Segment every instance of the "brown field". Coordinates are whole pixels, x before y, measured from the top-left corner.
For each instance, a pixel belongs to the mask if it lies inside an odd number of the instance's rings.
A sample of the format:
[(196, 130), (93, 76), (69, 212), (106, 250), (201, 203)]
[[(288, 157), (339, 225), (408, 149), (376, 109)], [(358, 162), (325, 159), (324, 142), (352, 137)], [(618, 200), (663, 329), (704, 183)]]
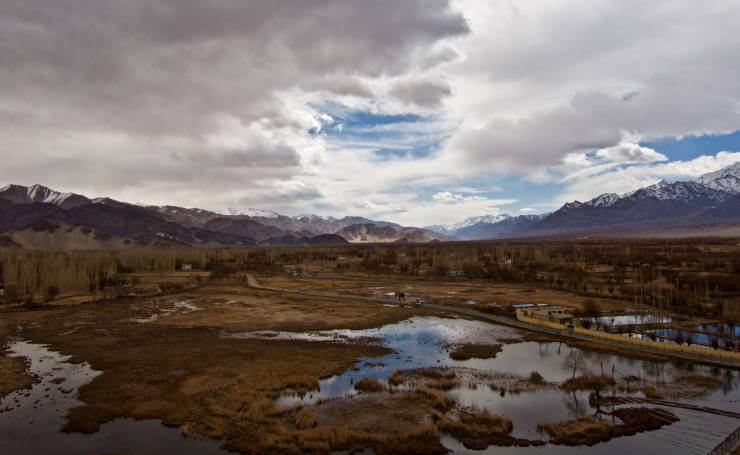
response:
[[(371, 447), (382, 453), (445, 453), (439, 436), (450, 434), (472, 449), (491, 445), (540, 445), (542, 441), (513, 439), (510, 419), (460, 407), (444, 392), (457, 387), (486, 386), (503, 394), (558, 388), (534, 373), (520, 376), (502, 371), (485, 373), (470, 369), (429, 369), (398, 371), (385, 382), (355, 383), (367, 393), (294, 408), (275, 408), (274, 401), (282, 391), (312, 392), (321, 379), (353, 368), (358, 358), (386, 355), (389, 351), (370, 340), (302, 341), (238, 336), (249, 331), (294, 332), (376, 328), (415, 316), (444, 314), (423, 306), (399, 305), (392, 295), (404, 291), (406, 299), (473, 308), (509, 308), (516, 304), (547, 303), (583, 310), (587, 299), (606, 312), (633, 309), (680, 310), (703, 322), (717, 321), (738, 297), (733, 289), (738, 246), (728, 244), (684, 245), (598, 245), (479, 245), (371, 246), (304, 249), (295, 248), (95, 253), (53, 254), (45, 264), (43, 255), (3, 255), (5, 284), (11, 272), (23, 269), (23, 279), (0, 311), (0, 341), (3, 347), (14, 334), (91, 365), (103, 373), (79, 390), (84, 404), (68, 414), (64, 431), (93, 432), (103, 423), (119, 417), (157, 419), (190, 435), (222, 439), (228, 449), (251, 453), (322, 453)], [(619, 416), (626, 424), (615, 426), (598, 421), (543, 423), (542, 428), (559, 444), (587, 444), (656, 427), (649, 413), (631, 411)], [(621, 381), (615, 385), (622, 392), (640, 391), (651, 398), (698, 396), (720, 385), (698, 374), (663, 385)], [(25, 373), (25, 363), (0, 351), (0, 396), (30, 385), (34, 378)], [(453, 345), (457, 358), (492, 357), (502, 348), (498, 345)], [(246, 271), (255, 272), (263, 286), (291, 290), (287, 293), (247, 287)], [(570, 389), (598, 389), (602, 385), (576, 377)], [(46, 267), (52, 272), (35, 289), (32, 271)], [(193, 262), (196, 272), (175, 271), (178, 261)], [(581, 347), (623, 354), (614, 348), (570, 342)], [(62, 267), (70, 257), (80, 267), (71, 275)], [(468, 269), (466, 278), (448, 276), (444, 270)], [(652, 257), (665, 262), (655, 270), (642, 265)], [(499, 266), (505, 256), (518, 258), (510, 268)], [(361, 300), (368, 297), (387, 300), (386, 305)], [(50, 293), (57, 276), (60, 292)], [(540, 340), (541, 336), (529, 334), (524, 340)]]
[[(388, 349), (365, 344), (223, 338), (219, 331), (272, 330), (316, 330), (372, 327), (404, 319), (415, 313), (409, 310), (360, 303), (329, 301), (316, 303), (304, 298), (285, 298), (245, 288), (238, 283), (223, 282), (175, 296), (108, 303), (46, 308), (41, 311), (16, 311), (3, 313), (3, 337), (17, 324), (25, 326), (22, 336), (50, 345), (51, 349), (73, 356), (73, 362), (85, 361), (104, 373), (80, 389), (80, 399), (87, 404), (69, 412), (64, 431), (94, 432), (100, 424), (119, 417), (161, 419), (165, 425), (179, 426), (188, 434), (225, 439), (227, 447), (252, 453), (273, 453), (277, 450), (293, 450), (297, 447), (352, 447), (357, 441), (380, 446), (400, 441), (414, 441), (415, 446), (440, 448), (435, 438), (419, 440), (420, 434), (428, 434), (422, 424), (390, 429), (382, 434), (341, 427), (330, 430), (324, 427), (308, 428), (303, 415), (301, 425), (288, 424), (273, 406), (273, 398), (282, 390), (308, 391), (316, 387), (319, 379), (349, 369), (359, 356), (375, 356), (387, 353)], [(150, 317), (152, 312), (171, 308), (172, 301), (193, 301), (201, 309), (183, 314), (166, 314), (151, 324), (134, 321)], [(17, 359), (2, 357), (3, 377), (13, 389), (25, 384)], [(422, 416), (424, 408), (417, 409), (415, 397), (409, 407)]]

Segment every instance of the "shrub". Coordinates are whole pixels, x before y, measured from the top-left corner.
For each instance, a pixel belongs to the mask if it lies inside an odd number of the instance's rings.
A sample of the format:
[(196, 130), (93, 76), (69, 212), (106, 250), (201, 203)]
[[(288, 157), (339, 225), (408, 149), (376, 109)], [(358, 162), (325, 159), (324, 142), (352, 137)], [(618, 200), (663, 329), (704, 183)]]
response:
[(544, 379), (540, 373), (536, 371), (532, 371), (530, 374), (530, 379), (529, 379), (532, 384), (542, 384), (544, 381)]

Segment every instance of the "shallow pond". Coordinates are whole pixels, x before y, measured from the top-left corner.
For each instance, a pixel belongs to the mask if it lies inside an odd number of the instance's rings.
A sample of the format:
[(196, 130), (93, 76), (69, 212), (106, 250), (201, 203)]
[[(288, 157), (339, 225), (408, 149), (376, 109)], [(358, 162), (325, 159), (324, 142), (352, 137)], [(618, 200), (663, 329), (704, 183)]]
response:
[[(723, 379), (723, 386), (706, 397), (690, 400), (713, 407), (737, 411), (739, 374), (735, 371), (667, 362), (658, 363), (587, 350), (574, 349), (557, 342), (517, 342), (523, 332), (503, 326), (464, 319), (428, 317), (416, 317), (405, 321), (374, 329), (353, 331), (344, 330), (302, 333), (274, 332), (257, 332), (222, 335), (233, 338), (295, 339), (323, 341), (341, 341), (346, 338), (375, 338), (395, 352), (381, 357), (360, 359), (354, 368), (321, 381), (319, 390), (300, 397), (286, 391), (277, 401), (284, 406), (314, 403), (322, 399), (355, 395), (354, 383), (367, 376), (386, 382), (393, 371), (438, 366), (459, 367), (492, 374), (505, 373), (527, 376), (537, 370), (547, 382), (559, 383), (571, 377), (574, 372), (563, 364), (572, 351), (584, 359), (578, 375), (587, 370), (600, 373), (637, 376), (648, 381), (669, 380), (677, 375), (692, 371), (715, 375)], [(13, 355), (29, 358), (30, 370), (42, 379), (29, 390), (13, 393), (0, 401), (0, 430), (0, 453), (95, 453), (113, 451), (140, 453), (223, 453), (218, 441), (196, 440), (183, 437), (178, 429), (165, 427), (158, 421), (139, 421), (120, 419), (101, 426), (100, 431), (92, 435), (68, 434), (49, 430), (61, 428), (67, 409), (82, 404), (77, 398), (77, 389), (100, 373), (83, 364), (71, 364), (67, 358), (49, 350), (45, 346), (17, 340), (10, 345)], [(657, 453), (669, 450), (681, 453), (706, 453), (738, 426), (738, 420), (679, 409), (671, 409), (682, 421), (657, 431), (612, 440), (594, 447), (565, 447), (549, 445), (542, 448), (511, 448), (491, 447), (486, 451), (468, 451), (452, 438), (445, 437), (442, 442), (456, 453), (587, 453)], [(446, 392), (461, 404), (487, 409), (513, 419), (515, 436), (532, 439), (548, 439), (536, 431), (537, 421), (557, 421), (594, 414), (586, 393), (568, 394), (553, 386), (530, 392), (500, 394), (482, 382), (474, 387), (459, 387)], [(450, 358), (448, 346), (465, 342), (506, 343), (495, 358), (458, 361)]]
[(740, 324), (707, 324), (693, 327), (694, 331), (695, 330), (721, 335), (731, 335), (735, 337), (740, 337)]
[[(547, 382), (559, 383), (571, 377), (573, 372), (563, 364), (571, 351), (571, 347), (555, 342), (520, 342), (504, 344), (502, 351), (493, 359), (474, 359), (459, 361), (450, 358), (448, 348), (450, 344), (473, 342), (496, 343), (498, 339), (508, 341), (521, 336), (521, 332), (510, 328), (477, 321), (428, 317), (416, 317), (403, 322), (369, 330), (293, 334), (278, 332), (261, 332), (259, 336), (278, 338), (318, 340), (367, 337), (381, 338), (383, 344), (394, 349), (395, 353), (376, 358), (361, 359), (353, 369), (321, 381), (319, 390), (300, 396), (287, 392), (278, 399), (278, 404), (287, 407), (303, 404), (314, 404), (321, 400), (334, 397), (349, 397), (357, 394), (352, 384), (367, 376), (384, 382), (396, 370), (443, 366), (468, 368), (491, 373), (501, 372), (527, 376), (533, 371), (539, 372)], [(488, 409), (494, 413), (507, 416), (514, 421), (514, 436), (532, 439), (547, 439), (546, 435), (538, 434), (536, 427), (538, 421), (559, 421), (595, 414), (597, 410), (589, 405), (588, 392), (570, 394), (554, 387), (529, 392), (500, 394), (483, 383), (475, 387), (459, 387), (447, 393), (462, 405)], [(679, 448), (687, 453), (706, 453), (737, 427), (738, 422), (734, 419), (679, 409), (670, 409), (681, 417), (682, 421), (657, 431), (616, 439), (598, 446), (599, 453), (621, 453), (626, 450), (636, 450), (640, 453), (656, 453)], [(648, 382), (672, 380), (676, 375), (697, 372), (714, 375), (723, 379), (723, 386), (705, 398), (683, 401), (703, 403), (708, 406), (736, 411), (740, 394), (738, 390), (740, 379), (738, 372), (702, 366), (678, 363), (641, 360), (589, 350), (572, 349), (583, 358), (583, 366), (578, 371), (579, 375), (586, 371), (609, 374), (613, 371), (616, 377), (636, 376)], [(548, 445), (544, 448), (489, 448), (488, 453), (544, 451), (554, 453), (593, 452), (595, 448), (569, 448)], [(446, 438), (445, 443), (458, 454), (467, 452), (456, 441)], [(698, 433), (696, 425), (700, 422), (712, 428)]]
[[(712, 332), (706, 333), (689, 332), (672, 328), (663, 328), (650, 330), (647, 333), (653, 333), (661, 341), (670, 343), (674, 343), (680, 333), (684, 339), (690, 335), (692, 344), (703, 346), (712, 346), (712, 343), (716, 341), (718, 347), (722, 349), (726, 348), (729, 337), (718, 334), (713, 336)], [(703, 330), (699, 327), (710, 327), (708, 326), (698, 326), (695, 330)], [(733, 343), (733, 345), (737, 343), (736, 339)]]
[(12, 356), (26, 357), (29, 367), (29, 371), (41, 380), (30, 388), (12, 393), (0, 400), (0, 454), (42, 454), (119, 452), (143, 454), (159, 454), (164, 453), (197, 454), (224, 453), (218, 441), (188, 439), (183, 437), (178, 429), (165, 427), (157, 420), (136, 421), (131, 419), (118, 419), (100, 426), (100, 431), (90, 435), (64, 433), (59, 431), (64, 423), (64, 417), (69, 409), (83, 404), (76, 396), (80, 386), (89, 382), (101, 372), (91, 369), (87, 363), (77, 364), (67, 362), (68, 358), (50, 350), (46, 346), (25, 341), (14, 341), (9, 346)]
[(597, 321), (601, 324), (617, 326), (624, 325), (630, 325), (654, 323), (665, 323), (672, 322), (673, 318), (668, 316), (653, 314), (633, 314), (631, 315), (626, 315), (604, 316), (597, 318)]

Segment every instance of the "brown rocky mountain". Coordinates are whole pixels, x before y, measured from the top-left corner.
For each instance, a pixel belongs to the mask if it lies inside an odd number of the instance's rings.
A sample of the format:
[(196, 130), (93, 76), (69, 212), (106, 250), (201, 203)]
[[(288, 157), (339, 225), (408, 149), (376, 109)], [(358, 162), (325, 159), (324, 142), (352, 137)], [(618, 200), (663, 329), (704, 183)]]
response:
[[(312, 215), (290, 217), (267, 211), (253, 209), (245, 213), (226, 215), (201, 209), (172, 206), (143, 206), (119, 201), (106, 197), (92, 199), (73, 193), (61, 193), (40, 185), (27, 186), (9, 185), (0, 189), (0, 234), (5, 240), (2, 245), (18, 245), (29, 248), (57, 246), (75, 248), (111, 247), (115, 245), (252, 245), (257, 243), (294, 245), (309, 244), (334, 244), (350, 242), (392, 242), (396, 241), (423, 242), (448, 238), (416, 227), (410, 228), (382, 221), (373, 221), (358, 217), (346, 217), (340, 220)], [(365, 227), (356, 227), (360, 223)]]

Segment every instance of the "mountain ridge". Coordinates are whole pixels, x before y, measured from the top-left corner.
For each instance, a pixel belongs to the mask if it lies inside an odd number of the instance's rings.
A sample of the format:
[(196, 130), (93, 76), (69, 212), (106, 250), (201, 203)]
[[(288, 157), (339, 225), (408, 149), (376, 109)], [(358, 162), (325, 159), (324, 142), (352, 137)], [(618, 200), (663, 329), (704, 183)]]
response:
[(625, 194), (605, 193), (584, 202), (577, 201), (567, 202), (551, 213), (513, 216), (505, 213), (470, 217), (458, 223), (421, 227), (407, 227), (391, 222), (355, 216), (336, 217), (311, 214), (288, 216), (272, 211), (259, 209), (235, 211), (228, 215), (198, 208), (185, 208), (172, 205), (148, 206), (119, 201), (105, 197), (90, 198), (76, 193), (63, 193), (38, 184), (27, 186), (12, 184), (0, 188), (0, 234), (11, 242), (14, 233), (34, 231), (54, 232), (69, 229), (84, 228), (76, 231), (100, 239), (112, 237), (134, 244), (171, 244), (175, 245), (336, 244), (344, 241), (352, 243), (435, 242), (439, 241), (586, 235), (591, 232), (606, 236), (610, 232), (658, 232), (662, 229), (673, 231), (682, 225), (692, 229), (710, 223), (740, 224), (740, 162), (690, 181), (670, 182), (663, 180)]

